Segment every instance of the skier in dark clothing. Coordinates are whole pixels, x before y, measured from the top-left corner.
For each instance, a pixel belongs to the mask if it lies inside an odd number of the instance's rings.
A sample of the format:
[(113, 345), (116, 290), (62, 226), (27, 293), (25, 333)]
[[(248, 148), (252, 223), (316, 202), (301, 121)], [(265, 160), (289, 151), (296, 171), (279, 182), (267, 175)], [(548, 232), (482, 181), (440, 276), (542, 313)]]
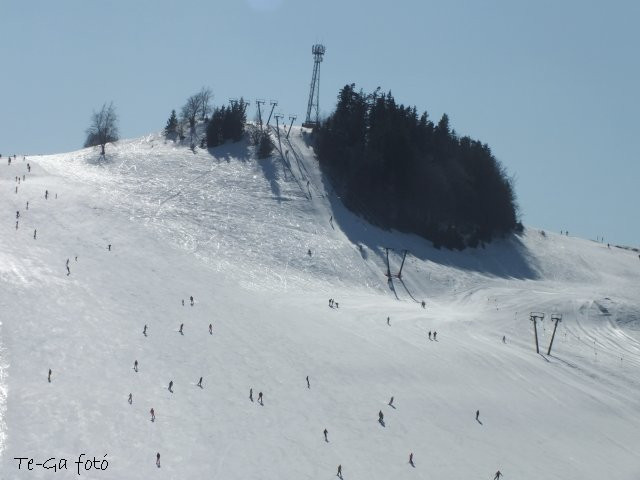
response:
[(128, 403), (131, 404), (132, 404), (132, 393), (130, 393), (128, 397)]
[(505, 343), (506, 343), (506, 336), (503, 336), (502, 338), (502, 342)]
[(252, 388), (250, 388), (250, 392), (249, 397), (251, 402), (253, 402), (253, 392)]
[(30, 209), (29, 208), (29, 203), (27, 200), (26, 205), (26, 210)]
[(108, 251), (111, 251), (111, 244), (108, 244)]
[(430, 331), (429, 330), (428, 335), (429, 340), (431, 340), (431, 338), (432, 332)]
[(426, 306), (426, 304), (424, 300), (421, 302), (422, 309), (423, 308), (427, 307)]
[(382, 424), (384, 420), (384, 416), (382, 411), (379, 411), (379, 422)]
[(173, 389), (172, 391), (173, 386), (173, 382), (172, 379), (169, 383), (169, 385), (168, 390), (172, 393), (173, 393)]
[(192, 307), (194, 304), (194, 300), (193, 296), (190, 296), (190, 303)]
[(495, 475), (494, 478), (494, 480), (499, 480), (500, 477), (504, 475), (498, 470)]
[(184, 306), (185, 305), (184, 300), (183, 298), (182, 300), (182, 306)]
[(20, 212), (18, 211), (16, 211), (16, 219), (19, 219), (20, 215)]
[(154, 422), (155, 420), (155, 413), (154, 408), (151, 408), (150, 411), (151, 418), (151, 422)]
[(209, 332), (211, 336), (212, 334), (212, 325), (210, 322), (209, 327)]
[(134, 362), (134, 371), (137, 372), (138, 372), (138, 362), (136, 359)]
[(15, 227), (17, 231), (19, 226), (19, 221), (16, 221), (16, 224)]
[(48, 199), (48, 190), (45, 190), (45, 199)]
[(307, 387), (310, 388), (310, 385), (309, 376), (306, 376)]
[(29, 173), (31, 169), (31, 168), (29, 163), (27, 163), (27, 168)]
[(179, 332), (182, 336), (183, 334), (183, 325), (185, 324), (181, 323), (180, 325)]
[(325, 440), (325, 442), (329, 443), (328, 442), (328, 430), (325, 428), (323, 432)]
[(409, 464), (412, 466), (414, 466), (413, 457), (413, 453), (411, 452), (409, 456)]
[(387, 320), (387, 325), (391, 326), (390, 325), (390, 318), (388, 315)]
[(143, 330), (143, 335), (146, 336), (147, 336), (147, 326), (145, 323)]
[(68, 265), (68, 263), (66, 267), (67, 271), (67, 276), (71, 275), (70, 274), (70, 269)]
[(203, 377), (200, 377), (198, 382), (197, 385), (198, 387), (203, 388), (202, 385), (202, 383)]
[(476, 421), (479, 421), (479, 410), (477, 410), (476, 413)]
[(53, 370), (49, 369), (48, 374), (48, 382), (51, 383), (51, 379), (52, 371)]
[(37, 237), (37, 229), (34, 229), (34, 233), (33, 238), (36, 239)]
[(337, 475), (341, 480), (342, 478), (342, 468), (340, 464), (338, 467), (337, 473), (336, 477)]
[(160, 467), (160, 454), (158, 451), (156, 458), (156, 465), (159, 469)]
[(433, 333), (433, 340), (436, 341), (437, 332), (435, 330)]
[(389, 406), (393, 406), (394, 397), (392, 395), (388, 404)]
[(261, 392), (259, 392), (258, 397), (258, 401), (262, 406), (263, 404), (263, 393)]

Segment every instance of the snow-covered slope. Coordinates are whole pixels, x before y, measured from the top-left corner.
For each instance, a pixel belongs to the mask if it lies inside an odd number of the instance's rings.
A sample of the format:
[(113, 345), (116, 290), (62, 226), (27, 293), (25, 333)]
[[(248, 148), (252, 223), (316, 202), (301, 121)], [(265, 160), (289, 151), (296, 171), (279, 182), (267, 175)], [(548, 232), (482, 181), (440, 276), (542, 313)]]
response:
[[(294, 129), (278, 155), (255, 161), (251, 147), (242, 142), (195, 153), (155, 135), (107, 146), (108, 160), (100, 163), (93, 149), (0, 163), (0, 197), (4, 206), (0, 231), (0, 373), (2, 451), (0, 478), (75, 478), (76, 459), (80, 453), (110, 461), (106, 471), (81, 471), (83, 479), (331, 479), (341, 463), (345, 479), (491, 478), (499, 468), (507, 479), (640, 479), (640, 260), (636, 252), (533, 229), (480, 249), (461, 252), (438, 251), (416, 236), (374, 228), (345, 209), (321, 175), (302, 131)], [(551, 356), (535, 354), (529, 312), (545, 312), (547, 316), (539, 325), (541, 352), (546, 353), (551, 333), (550, 313), (563, 314)], [(19, 469), (15, 457), (68, 459), (69, 471)], [(385, 246), (390, 248), (391, 271), (399, 269), (401, 250), (409, 249), (401, 281), (386, 282)], [(438, 332), (437, 342), (426, 338), (429, 330)], [(328, 308), (329, 297), (339, 302), (339, 308)], [(258, 392), (264, 393), (264, 406), (257, 403)], [(415, 468), (407, 463), (413, 451)], [(154, 464), (159, 451), (161, 468)]]

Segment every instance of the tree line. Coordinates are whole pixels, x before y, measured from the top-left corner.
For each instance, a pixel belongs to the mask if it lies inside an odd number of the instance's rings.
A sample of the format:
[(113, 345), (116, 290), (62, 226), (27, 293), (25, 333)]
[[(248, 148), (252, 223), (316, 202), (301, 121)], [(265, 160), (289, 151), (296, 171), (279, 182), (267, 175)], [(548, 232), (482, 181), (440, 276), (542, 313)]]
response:
[(435, 246), (460, 249), (482, 245), (493, 238), (523, 228), (518, 219), (518, 210), (512, 181), (487, 144), (466, 136), (459, 137), (451, 127), (445, 113), (436, 125), (429, 118), (426, 111), (419, 115), (416, 108), (397, 104), (391, 93), (382, 93), (379, 88), (368, 95), (351, 83), (340, 90), (336, 108), (315, 130), (315, 146), (321, 168), (328, 176), (346, 206), (371, 222), (385, 228), (414, 233), (431, 240)]

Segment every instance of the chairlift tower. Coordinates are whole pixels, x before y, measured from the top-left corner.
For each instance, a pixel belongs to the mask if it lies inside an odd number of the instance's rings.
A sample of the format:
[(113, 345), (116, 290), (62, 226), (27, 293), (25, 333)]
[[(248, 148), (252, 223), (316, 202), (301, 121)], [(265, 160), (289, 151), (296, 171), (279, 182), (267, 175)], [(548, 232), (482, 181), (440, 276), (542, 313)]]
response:
[(303, 127), (312, 128), (319, 124), (319, 97), (320, 75), (320, 63), (322, 62), (325, 51), (325, 47), (321, 44), (316, 44), (312, 46), (312, 53), (314, 57), (314, 64), (310, 89), (306, 118)]

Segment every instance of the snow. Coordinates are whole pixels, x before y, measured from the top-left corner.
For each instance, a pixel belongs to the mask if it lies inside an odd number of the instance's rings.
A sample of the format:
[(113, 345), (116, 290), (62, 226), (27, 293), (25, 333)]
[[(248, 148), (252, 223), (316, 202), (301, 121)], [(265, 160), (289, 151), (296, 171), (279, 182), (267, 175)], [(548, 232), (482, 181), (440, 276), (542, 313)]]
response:
[[(4, 205), (0, 235), (0, 346), (1, 478), (77, 478), (74, 462), (80, 453), (110, 461), (106, 471), (81, 471), (83, 479), (244, 479), (249, 478), (332, 479), (341, 463), (345, 479), (491, 478), (499, 468), (507, 479), (640, 479), (640, 322), (638, 253), (528, 227), (522, 235), (499, 240), (482, 249), (453, 252), (435, 249), (417, 236), (375, 228), (345, 209), (321, 174), (303, 131), (296, 127), (271, 159), (255, 160), (252, 147), (243, 142), (194, 152), (154, 134), (107, 146), (108, 161), (100, 161), (94, 148), (0, 163), (0, 196)], [(18, 469), (16, 457), (69, 459), (69, 472)], [(401, 249), (409, 249), (402, 280), (387, 285), (384, 247), (390, 247), (391, 271), (399, 269)], [(539, 325), (541, 356), (535, 353), (529, 313), (534, 310), (548, 315)], [(563, 314), (550, 356), (545, 355), (552, 331), (550, 313)], [(15, 194), (15, 176), (27, 175)], [(427, 331), (438, 331), (438, 341), (428, 341)], [(339, 308), (328, 308), (329, 297), (339, 302)], [(15, 211), (20, 210), (19, 230), (15, 230)], [(155, 466), (156, 451), (161, 453), (161, 469)], [(386, 426), (376, 421), (382, 409)], [(262, 390), (264, 406), (255, 401)], [(415, 469), (407, 463), (413, 451)]]

